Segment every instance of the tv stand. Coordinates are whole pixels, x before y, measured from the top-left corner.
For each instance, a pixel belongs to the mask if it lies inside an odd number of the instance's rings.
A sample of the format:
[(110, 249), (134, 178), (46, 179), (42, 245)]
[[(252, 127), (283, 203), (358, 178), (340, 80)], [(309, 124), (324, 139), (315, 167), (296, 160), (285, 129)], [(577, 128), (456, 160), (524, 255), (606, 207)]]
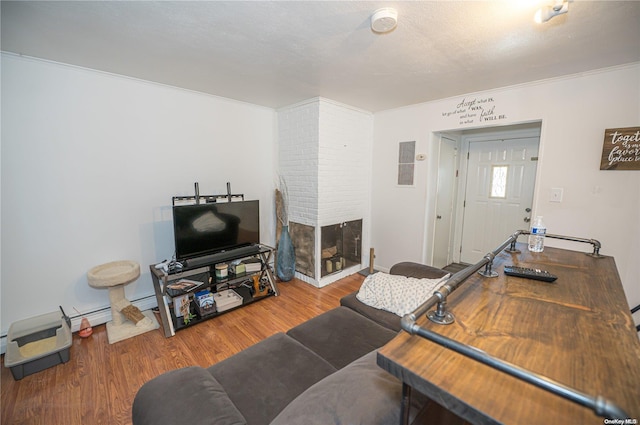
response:
[[(260, 244), (229, 250), (214, 254), (187, 260), (181, 271), (167, 272), (156, 268), (155, 264), (149, 266), (161, 320), (163, 325), (165, 337), (172, 337), (176, 331), (215, 317), (230, 311), (279, 293), (273, 272), (273, 260), (274, 248)], [(231, 295), (231, 307), (220, 305), (213, 309), (202, 309), (194, 298), (194, 294), (206, 289), (215, 295)], [(216, 265), (232, 262), (246, 262), (255, 268), (246, 272), (234, 273), (229, 269), (225, 278), (216, 277)], [(182, 280), (198, 282), (198, 286), (192, 289), (172, 289), (169, 285), (176, 284)], [(181, 314), (179, 305), (184, 301), (189, 303), (189, 318)], [(223, 292), (231, 289), (234, 292)]]

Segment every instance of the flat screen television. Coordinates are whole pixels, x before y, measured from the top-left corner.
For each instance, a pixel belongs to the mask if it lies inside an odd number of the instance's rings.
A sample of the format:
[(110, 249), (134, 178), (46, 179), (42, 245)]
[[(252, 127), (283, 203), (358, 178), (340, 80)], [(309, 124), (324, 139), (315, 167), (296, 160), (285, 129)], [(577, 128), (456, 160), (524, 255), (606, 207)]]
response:
[(176, 259), (180, 261), (193, 258), (260, 243), (259, 208), (259, 200), (251, 201), (224, 202), (174, 206), (173, 211), (174, 237), (175, 241)]

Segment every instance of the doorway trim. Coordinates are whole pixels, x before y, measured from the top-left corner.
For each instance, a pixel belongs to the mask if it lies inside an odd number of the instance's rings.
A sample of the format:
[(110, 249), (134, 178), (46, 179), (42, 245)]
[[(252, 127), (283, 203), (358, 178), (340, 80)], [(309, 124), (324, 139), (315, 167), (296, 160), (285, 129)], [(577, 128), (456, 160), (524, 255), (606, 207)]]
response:
[[(470, 142), (476, 142), (527, 137), (537, 137), (539, 141), (539, 156), (541, 160), (542, 146), (542, 140), (541, 136), (543, 124), (541, 120), (499, 127), (480, 128), (465, 130), (448, 130), (432, 132), (432, 140), (438, 142), (433, 144), (439, 147), (440, 137), (446, 137), (457, 141), (459, 154), (457, 163), (458, 169), (457, 185), (454, 216), (454, 228), (452, 232), (452, 262), (460, 262), (461, 257), (460, 250), (462, 239), (462, 228), (464, 212), (464, 201), (466, 192), (467, 170), (467, 157)], [(435, 252), (434, 240), (435, 236), (436, 204), (435, 199), (428, 209), (431, 220), (427, 223), (425, 234), (430, 234), (425, 251), (428, 255), (428, 264), (433, 264)], [(533, 193), (533, 203), (535, 212), (536, 197), (540, 167), (540, 160), (536, 172)], [(437, 177), (437, 168), (434, 172), (429, 174)], [(433, 191), (437, 191), (437, 182), (433, 186)]]
[[(440, 134), (438, 138), (438, 160), (437, 162), (435, 204), (435, 218), (432, 222), (431, 253), (431, 264), (436, 267), (443, 267), (452, 262), (453, 257), (454, 245), (455, 220), (457, 209), (457, 192), (459, 188), (458, 180), (460, 163), (460, 141), (458, 137), (451, 137), (450, 135)], [(442, 173), (441, 175), (443, 145), (448, 145), (453, 147), (453, 153), (452, 170), (449, 170), (451, 180), (451, 184), (445, 197), (451, 195), (450, 205), (444, 207), (440, 204), (444, 197), (440, 195)], [(448, 237), (446, 254), (447, 264), (437, 264), (436, 259), (444, 257), (444, 253), (439, 251), (440, 246), (438, 242), (438, 225), (442, 226), (442, 219), (449, 223), (447, 231)], [(448, 217), (439, 217), (444, 212), (448, 213)]]

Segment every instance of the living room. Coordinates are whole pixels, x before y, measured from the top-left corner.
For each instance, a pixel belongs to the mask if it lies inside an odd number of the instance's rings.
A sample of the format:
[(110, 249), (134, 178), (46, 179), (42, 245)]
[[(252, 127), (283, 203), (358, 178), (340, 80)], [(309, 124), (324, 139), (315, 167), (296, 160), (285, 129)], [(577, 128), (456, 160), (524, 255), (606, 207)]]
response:
[[(375, 248), (375, 268), (385, 271), (402, 260), (430, 264), (435, 217), (438, 143), (443, 134), (531, 123), (540, 124), (540, 147), (532, 210), (544, 218), (550, 233), (597, 239), (602, 243), (602, 254), (614, 256), (629, 305), (640, 305), (640, 263), (640, 171), (599, 170), (605, 129), (638, 127), (640, 115), (640, 64), (639, 60), (512, 85), (502, 85), (376, 111), (371, 111), (317, 94), (274, 108), (140, 79), (2, 50), (2, 323), (3, 347), (10, 323), (63, 307), (90, 316), (94, 325), (109, 321), (107, 293), (88, 286), (86, 272), (96, 265), (118, 259), (133, 259), (141, 264), (141, 278), (127, 286), (127, 296), (143, 309), (155, 307), (148, 265), (173, 257), (171, 196), (193, 195), (194, 182), (199, 182), (201, 193), (226, 193), (227, 181), (234, 191), (261, 202), (260, 226), (262, 243), (276, 244), (274, 192), (279, 180), (281, 142), (278, 118), (287, 107), (309, 105), (335, 110), (339, 120), (354, 113), (369, 123), (367, 160), (358, 171), (367, 175), (362, 251)], [(398, 143), (416, 141), (416, 152), (427, 156), (415, 164), (415, 184), (405, 188), (397, 185)], [(458, 105), (481, 99), (495, 112), (496, 120), (463, 122)], [(564, 188), (562, 203), (549, 201), (551, 188)], [(568, 242), (549, 241), (550, 246), (574, 247)], [(335, 120), (323, 118), (322, 124), (331, 127)], [(74, 329), (79, 327), (79, 317), (74, 317)], [(370, 264), (364, 255), (362, 269)], [(557, 57), (558, 67), (566, 59)]]
[[(171, 196), (193, 194), (193, 182), (199, 182), (201, 193), (226, 193), (226, 183), (249, 199), (258, 199), (261, 204), (261, 229), (264, 243), (275, 243), (273, 194), (278, 172), (277, 110), (139, 80), (6, 53), (3, 57), (3, 223), (3, 335), (11, 322), (51, 310), (51, 306), (73, 306), (85, 314), (105, 307), (105, 294), (86, 285), (86, 271), (108, 259), (133, 258), (145, 266), (172, 257)], [(544, 217), (551, 232), (598, 239), (603, 243), (603, 252), (615, 257), (630, 305), (640, 304), (636, 281), (638, 242), (630, 236), (639, 234), (637, 171), (600, 171), (598, 166), (605, 128), (634, 127), (637, 116), (637, 63), (549, 80), (459, 96), (370, 114), (371, 126), (370, 200), (363, 249), (376, 248), (376, 267), (384, 269), (401, 260), (429, 261), (434, 211), (436, 133), (526, 122), (541, 122), (540, 157), (533, 212)], [(460, 125), (460, 115), (445, 114), (470, 97), (493, 98), (496, 114), (506, 117), (497, 122)], [(416, 151), (427, 154), (428, 161), (417, 163), (414, 187), (398, 187), (396, 183), (398, 142), (416, 140)], [(152, 294), (148, 272), (126, 289), (131, 300), (142, 299)], [(36, 299), (22, 297), (22, 279), (25, 270), (29, 270)], [(566, 199), (561, 203), (548, 202), (551, 187), (564, 187)], [(342, 104), (337, 110), (349, 111), (357, 108)], [(228, 158), (241, 158), (242, 168)]]

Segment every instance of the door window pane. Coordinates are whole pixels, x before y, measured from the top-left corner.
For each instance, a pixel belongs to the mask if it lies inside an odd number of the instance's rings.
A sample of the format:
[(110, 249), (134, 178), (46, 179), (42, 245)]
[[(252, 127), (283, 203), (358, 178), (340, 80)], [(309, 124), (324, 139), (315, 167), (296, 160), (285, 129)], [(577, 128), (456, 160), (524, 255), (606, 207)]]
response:
[(497, 166), (492, 166), (491, 189), (491, 197), (496, 198), (506, 198), (506, 189), (508, 170), (508, 165)]

